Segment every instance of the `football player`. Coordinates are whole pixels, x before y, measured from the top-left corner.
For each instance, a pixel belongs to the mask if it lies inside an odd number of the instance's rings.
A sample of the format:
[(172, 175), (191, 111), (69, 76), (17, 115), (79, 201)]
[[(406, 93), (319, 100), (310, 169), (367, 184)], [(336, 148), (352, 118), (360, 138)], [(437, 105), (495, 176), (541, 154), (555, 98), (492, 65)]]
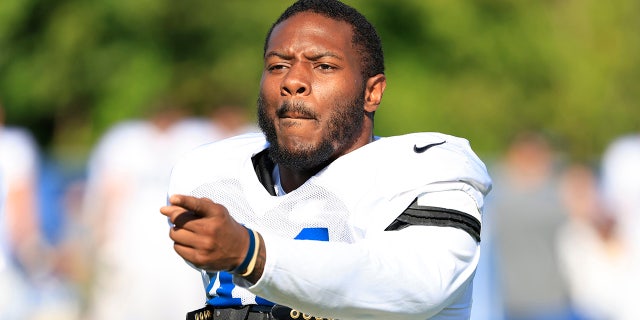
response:
[(470, 317), (472, 281), (478, 260), (483, 199), (492, 186), (484, 165), (471, 149), (467, 140), (439, 133), (417, 133), (384, 138), (373, 135), (374, 115), (380, 105), (386, 85), (381, 42), (373, 26), (355, 9), (333, 0), (300, 0), (286, 10), (268, 32), (264, 48), (264, 61), (258, 101), (258, 121), (263, 133), (246, 134), (200, 147), (183, 158), (174, 168), (169, 189), (169, 204), (160, 210), (172, 223), (170, 234), (178, 254), (201, 271), (207, 285), (207, 307), (190, 314), (192, 318), (265, 319), (461, 319)]

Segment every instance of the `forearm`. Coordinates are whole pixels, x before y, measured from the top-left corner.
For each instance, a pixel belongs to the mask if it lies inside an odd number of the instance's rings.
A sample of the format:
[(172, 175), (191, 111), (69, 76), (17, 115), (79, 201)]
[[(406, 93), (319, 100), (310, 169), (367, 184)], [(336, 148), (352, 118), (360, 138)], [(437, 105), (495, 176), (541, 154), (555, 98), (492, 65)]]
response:
[(465, 291), (475, 269), (479, 253), (478, 244), (463, 231), (450, 228), (430, 227), (411, 227), (401, 231), (385, 232), (353, 244), (312, 241), (289, 240), (265, 235), (266, 257), (264, 273), (258, 282), (250, 288), (252, 292), (269, 300), (295, 308), (310, 314), (335, 318), (371, 318), (424, 319), (438, 312)]

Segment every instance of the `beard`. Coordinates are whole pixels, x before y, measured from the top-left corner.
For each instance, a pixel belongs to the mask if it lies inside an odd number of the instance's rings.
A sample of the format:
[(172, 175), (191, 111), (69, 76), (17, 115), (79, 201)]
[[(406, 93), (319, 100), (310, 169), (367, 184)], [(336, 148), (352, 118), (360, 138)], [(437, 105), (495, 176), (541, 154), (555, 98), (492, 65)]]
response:
[[(276, 164), (298, 171), (318, 171), (333, 161), (336, 151), (344, 150), (353, 145), (361, 133), (364, 121), (364, 92), (350, 101), (337, 101), (333, 106), (328, 118), (322, 123), (325, 127), (324, 134), (319, 144), (307, 144), (292, 150), (280, 144), (278, 138), (273, 118), (270, 118), (266, 111), (266, 104), (261, 93), (258, 99), (258, 123), (266, 138), (269, 143), (269, 156)], [(277, 114), (294, 111), (317, 119), (313, 110), (309, 109), (304, 102), (291, 103), (287, 101), (281, 104), (276, 111)]]

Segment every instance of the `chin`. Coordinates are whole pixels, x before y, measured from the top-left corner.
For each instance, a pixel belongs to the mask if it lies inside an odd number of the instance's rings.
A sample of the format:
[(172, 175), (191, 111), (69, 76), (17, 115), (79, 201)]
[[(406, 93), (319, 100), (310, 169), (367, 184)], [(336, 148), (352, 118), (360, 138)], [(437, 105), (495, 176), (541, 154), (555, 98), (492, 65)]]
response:
[(332, 144), (328, 141), (324, 141), (318, 144), (312, 144), (308, 142), (298, 141), (290, 142), (286, 143), (282, 141), (278, 141), (277, 147), (271, 147), (269, 152), (273, 161), (278, 164), (292, 169), (301, 171), (316, 170), (323, 167), (329, 163), (335, 151)]

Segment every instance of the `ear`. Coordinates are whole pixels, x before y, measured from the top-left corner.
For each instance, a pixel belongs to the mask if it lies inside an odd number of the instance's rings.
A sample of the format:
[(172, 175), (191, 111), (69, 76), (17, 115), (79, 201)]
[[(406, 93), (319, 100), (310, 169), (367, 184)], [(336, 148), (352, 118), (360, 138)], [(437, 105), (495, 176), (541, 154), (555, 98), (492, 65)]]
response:
[(386, 87), (386, 78), (384, 74), (378, 74), (374, 76), (367, 79), (365, 90), (365, 103), (364, 107), (365, 111), (370, 113), (376, 111), (381, 102), (384, 91)]

